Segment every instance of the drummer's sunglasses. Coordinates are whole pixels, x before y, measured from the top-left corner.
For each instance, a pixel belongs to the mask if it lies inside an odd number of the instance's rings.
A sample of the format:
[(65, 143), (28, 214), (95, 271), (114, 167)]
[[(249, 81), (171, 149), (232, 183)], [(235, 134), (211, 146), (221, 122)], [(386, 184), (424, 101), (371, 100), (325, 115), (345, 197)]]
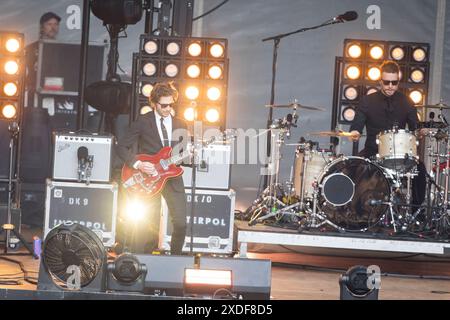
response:
[(397, 86), (399, 84), (399, 80), (394, 81), (386, 80), (382, 80), (382, 83), (386, 86), (390, 84), (394, 85), (392, 86)]

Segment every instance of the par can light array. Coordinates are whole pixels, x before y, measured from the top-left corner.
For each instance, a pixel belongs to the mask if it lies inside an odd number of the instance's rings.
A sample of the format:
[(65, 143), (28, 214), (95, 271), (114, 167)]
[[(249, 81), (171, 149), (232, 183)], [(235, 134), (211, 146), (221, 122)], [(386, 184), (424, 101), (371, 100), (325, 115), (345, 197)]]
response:
[(379, 82), (382, 76), (380, 66), (384, 60), (392, 60), (397, 62), (401, 68), (399, 90), (408, 96), (415, 105), (422, 105), (426, 103), (428, 94), (428, 81), (430, 64), (429, 60), (430, 44), (392, 41), (363, 40), (358, 39), (345, 39), (343, 57), (337, 57), (337, 63), (335, 89), (336, 94), (333, 103), (335, 109), (337, 124), (349, 124), (353, 121), (356, 109), (363, 97), (379, 90)]
[(6, 31), (0, 31), (0, 120), (13, 121), (19, 120), (23, 101), (24, 67), (24, 38), (23, 34)]
[(165, 81), (172, 81), (179, 92), (179, 99), (175, 108), (177, 113), (188, 121), (201, 120), (213, 126), (225, 127), (225, 121), (227, 97), (228, 68), (227, 45), (227, 39), (208, 38), (176, 37), (145, 35), (141, 35), (140, 42), (140, 51), (134, 55), (133, 80), (134, 115), (144, 114), (152, 110), (148, 99), (155, 83)]

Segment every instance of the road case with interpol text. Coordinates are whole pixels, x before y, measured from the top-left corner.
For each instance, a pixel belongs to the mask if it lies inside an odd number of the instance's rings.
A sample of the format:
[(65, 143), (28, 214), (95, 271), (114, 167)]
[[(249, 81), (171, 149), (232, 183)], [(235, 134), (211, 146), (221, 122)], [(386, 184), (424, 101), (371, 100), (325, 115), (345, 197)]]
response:
[[(227, 255), (233, 253), (233, 249), (235, 194), (235, 190), (227, 190), (223, 191), (217, 190), (196, 190), (195, 195), (195, 210), (193, 222), (194, 222), (193, 228), (194, 240), (193, 252), (204, 253)], [(172, 230), (172, 226), (168, 217), (168, 211), (167, 206), (162, 200), (162, 218), (160, 222), (160, 232), (159, 247), (163, 250), (170, 250), (170, 245)], [(183, 252), (189, 252), (191, 235), (190, 228), (191, 204), (192, 198), (191, 193), (191, 189), (186, 188), (187, 210), (186, 218), (187, 226), (186, 239), (183, 248)]]
[(116, 183), (108, 184), (91, 184), (68, 182), (53, 181), (48, 178), (46, 186), (46, 197), (44, 229), (44, 238), (51, 229), (62, 223), (78, 223), (87, 227), (95, 232), (102, 240), (106, 247), (114, 246), (115, 240), (118, 193), (118, 187)]

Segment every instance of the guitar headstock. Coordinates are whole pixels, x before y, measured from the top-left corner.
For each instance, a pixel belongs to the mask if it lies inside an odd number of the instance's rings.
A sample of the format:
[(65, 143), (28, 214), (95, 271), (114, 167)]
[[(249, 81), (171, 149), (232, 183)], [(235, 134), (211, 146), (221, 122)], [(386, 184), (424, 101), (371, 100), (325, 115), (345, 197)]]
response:
[(237, 130), (235, 129), (225, 129), (222, 134), (217, 136), (214, 136), (203, 142), (203, 146), (207, 146), (217, 141), (225, 142), (229, 142), (237, 137)]
[(223, 140), (226, 142), (228, 142), (236, 138), (237, 136), (237, 130), (235, 129), (225, 129), (223, 133)]

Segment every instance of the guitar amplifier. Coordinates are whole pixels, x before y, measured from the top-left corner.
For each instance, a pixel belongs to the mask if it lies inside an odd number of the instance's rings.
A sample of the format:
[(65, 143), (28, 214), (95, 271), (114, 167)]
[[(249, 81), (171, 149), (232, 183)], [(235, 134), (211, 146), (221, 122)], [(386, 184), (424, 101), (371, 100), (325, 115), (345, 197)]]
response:
[[(194, 236), (194, 243), (193, 252), (204, 253), (223, 254), (227, 255), (233, 253), (234, 207), (235, 209), (235, 190), (222, 191), (214, 190), (196, 190), (195, 199), (196, 202), (195, 209), (193, 230)], [(163, 250), (170, 250), (170, 246), (172, 230), (172, 226), (168, 218), (168, 208), (164, 201), (162, 201), (162, 218), (160, 222), (160, 232), (159, 247)], [(191, 200), (192, 202), (191, 189), (185, 189), (187, 200), (187, 228), (186, 239), (183, 248), (183, 252), (189, 252), (191, 235), (190, 226)]]
[(45, 221), (44, 222), (44, 238), (51, 229), (62, 223), (69, 222), (78, 223), (87, 227), (95, 232), (102, 240), (106, 247), (110, 247), (114, 245), (115, 239), (117, 208), (118, 190), (117, 184), (93, 184), (87, 185), (84, 183), (62, 182), (54, 181), (48, 179), (46, 189)]
[(78, 152), (79, 148), (83, 147), (87, 148), (88, 155), (93, 157), (93, 164), (91, 173), (90, 182), (109, 182), (111, 174), (112, 152), (114, 141), (113, 136), (109, 135), (84, 134), (66, 133), (54, 133), (54, 144), (53, 173), (52, 178), (55, 180), (78, 181)]
[[(230, 144), (221, 144), (211, 144), (201, 149), (198, 155), (198, 160), (199, 164), (196, 170), (196, 188), (205, 189), (226, 190), (230, 189), (231, 173), (231, 148)], [(192, 169), (189, 167), (183, 167), (184, 172), (182, 176), (185, 187), (191, 188)]]

